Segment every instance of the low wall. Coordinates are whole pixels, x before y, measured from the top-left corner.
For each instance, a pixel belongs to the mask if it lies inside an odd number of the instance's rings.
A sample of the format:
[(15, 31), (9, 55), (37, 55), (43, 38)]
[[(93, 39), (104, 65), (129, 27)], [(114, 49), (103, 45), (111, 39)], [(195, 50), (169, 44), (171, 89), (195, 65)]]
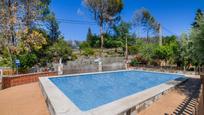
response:
[[(82, 65), (65, 65), (63, 68), (63, 73), (66, 74), (70, 74), (85, 73), (92, 72), (96, 72), (100, 71), (98, 69), (98, 64), (91, 64), (85, 65), (86, 64)], [(102, 70), (104, 71), (108, 71), (121, 70), (125, 69), (125, 67), (124, 63), (118, 62), (119, 63), (115, 63), (103, 64), (102, 66)]]
[(40, 79), (37, 78), (41, 77), (50, 76), (54, 76), (58, 74), (55, 72), (40, 72), (42, 73), (38, 73), (24, 74), (19, 75), (7, 76), (2, 78), (2, 89), (3, 89), (15, 86), (29, 83), (36, 82)]

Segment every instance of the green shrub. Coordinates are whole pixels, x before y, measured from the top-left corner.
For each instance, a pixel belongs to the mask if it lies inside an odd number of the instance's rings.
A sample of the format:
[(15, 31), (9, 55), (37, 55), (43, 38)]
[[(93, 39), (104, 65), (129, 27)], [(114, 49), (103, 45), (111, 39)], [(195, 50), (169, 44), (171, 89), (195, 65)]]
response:
[(134, 55), (138, 53), (139, 49), (138, 46), (129, 46), (128, 49), (128, 51), (130, 55)]
[(156, 48), (154, 52), (153, 58), (164, 60), (168, 60), (173, 54), (173, 51), (170, 46), (160, 46)]
[(52, 45), (47, 48), (45, 52), (47, 57), (49, 60), (50, 61), (52, 62), (60, 59), (61, 57), (62, 59), (62, 61), (65, 62), (68, 60), (69, 60), (69, 58), (72, 54), (72, 50), (70, 46), (68, 45), (64, 39), (60, 39)]
[(151, 64), (149, 63), (153, 60), (152, 56), (154, 55), (154, 51), (156, 47), (157, 49), (157, 45), (155, 44), (154, 44), (150, 43), (152, 44), (143, 44), (143, 46), (141, 46), (139, 53), (142, 59), (143, 60), (144, 60), (146, 64)]
[(139, 63), (136, 59), (132, 59), (134, 60), (131, 60), (130, 65), (134, 67), (138, 65)]
[(82, 42), (79, 46), (80, 50), (82, 50), (86, 48), (90, 48), (90, 44), (87, 42)]
[(83, 53), (82, 54), (86, 56), (90, 56), (95, 54), (94, 50), (91, 48), (85, 48), (84, 50), (83, 48)]
[(76, 54), (72, 54), (71, 56), (71, 60), (76, 60), (78, 58)]
[(26, 73), (27, 72), (29, 68), (33, 67), (33, 64), (34, 66), (37, 62), (37, 56), (35, 54), (31, 53), (25, 53), (23, 54), (18, 56), (19, 61), (20, 59), (20, 64), (19, 71), (22, 73)]

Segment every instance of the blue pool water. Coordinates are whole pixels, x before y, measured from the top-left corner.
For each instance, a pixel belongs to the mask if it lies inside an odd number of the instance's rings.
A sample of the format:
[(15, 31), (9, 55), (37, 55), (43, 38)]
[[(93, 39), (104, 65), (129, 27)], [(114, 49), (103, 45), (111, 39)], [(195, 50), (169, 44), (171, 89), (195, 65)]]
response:
[(165, 82), (179, 78), (185, 76), (174, 74), (165, 74), (148, 72), (140, 71), (123, 71), (119, 72), (114, 72), (98, 74), (78, 75), (77, 76), (53, 78), (49, 78), (73, 103), (82, 111), (86, 111), (108, 103), (119, 99), (136, 93), (152, 87), (156, 86)]

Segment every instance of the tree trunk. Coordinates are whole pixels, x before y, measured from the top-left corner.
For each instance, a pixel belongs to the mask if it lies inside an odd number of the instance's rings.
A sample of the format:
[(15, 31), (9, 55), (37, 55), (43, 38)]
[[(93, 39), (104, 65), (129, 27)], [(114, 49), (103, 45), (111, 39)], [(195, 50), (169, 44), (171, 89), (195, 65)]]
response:
[(147, 38), (147, 43), (149, 43), (149, 30), (147, 30), (147, 37), (146, 40)]
[[(7, 49), (9, 56), (10, 60), (12, 69), (14, 70), (13, 60), (11, 51), (10, 50), (8, 46), (7, 45)], [(13, 73), (12, 72), (12, 74), (13, 74)]]
[(100, 31), (101, 43), (101, 48), (100, 57), (103, 57), (103, 47), (104, 43), (103, 32), (103, 28), (101, 23), (100, 26)]
[(128, 42), (127, 44), (128, 40), (127, 42), (127, 36), (125, 37), (126, 43), (126, 48), (125, 55), (126, 63), (125, 61), (126, 65), (126, 69), (128, 69)]
[(11, 0), (9, 0), (8, 3), (9, 19), (10, 17), (9, 21), (10, 33), (9, 31), (10, 35), (10, 38), (11, 36), (10, 40), (13, 46), (15, 46), (15, 36), (14, 27), (14, 23), (12, 19), (13, 19), (15, 15), (14, 13), (15, 12), (11, 10), (13, 9), (12, 6), (13, 8)]
[(30, 4), (31, 6), (30, 0), (26, 0), (26, 5), (25, 3), (26, 7), (26, 16), (25, 17), (26, 27), (30, 29), (31, 25), (31, 17)]
[(162, 29), (160, 24), (159, 31), (159, 45), (162, 46)]

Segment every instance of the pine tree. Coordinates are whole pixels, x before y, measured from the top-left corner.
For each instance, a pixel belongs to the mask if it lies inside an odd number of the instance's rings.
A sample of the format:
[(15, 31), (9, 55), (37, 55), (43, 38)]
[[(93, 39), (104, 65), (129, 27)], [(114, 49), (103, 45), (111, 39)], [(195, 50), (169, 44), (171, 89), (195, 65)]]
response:
[(86, 37), (87, 40), (86, 41), (90, 43), (92, 42), (93, 35), (91, 29), (92, 28), (88, 28), (87, 39)]
[(46, 18), (46, 20), (48, 24), (47, 23), (47, 28), (49, 31), (49, 36), (52, 42), (55, 42), (59, 37), (61, 33), (60, 34), (59, 26), (56, 19), (55, 15), (52, 11)]
[(199, 26), (198, 22), (204, 15), (204, 14), (201, 9), (199, 9), (196, 11), (196, 15), (194, 20), (195, 20), (192, 25), (194, 29), (195, 28), (199, 28)]
[(103, 30), (104, 26), (113, 22), (114, 22), (120, 18), (120, 16), (119, 15), (122, 10), (124, 5), (122, 0), (84, 0), (84, 2), (87, 7), (93, 15), (94, 18), (98, 25), (99, 25), (100, 29), (101, 45), (101, 57), (102, 55), (104, 44), (104, 38), (103, 34), (104, 36)]
[(197, 13), (200, 12), (200, 10), (198, 10), (196, 15), (195, 21), (191, 34), (192, 46), (193, 44), (192, 48), (193, 47), (194, 56), (195, 60), (197, 60), (198, 65), (200, 66), (204, 64), (204, 15), (202, 13)]

